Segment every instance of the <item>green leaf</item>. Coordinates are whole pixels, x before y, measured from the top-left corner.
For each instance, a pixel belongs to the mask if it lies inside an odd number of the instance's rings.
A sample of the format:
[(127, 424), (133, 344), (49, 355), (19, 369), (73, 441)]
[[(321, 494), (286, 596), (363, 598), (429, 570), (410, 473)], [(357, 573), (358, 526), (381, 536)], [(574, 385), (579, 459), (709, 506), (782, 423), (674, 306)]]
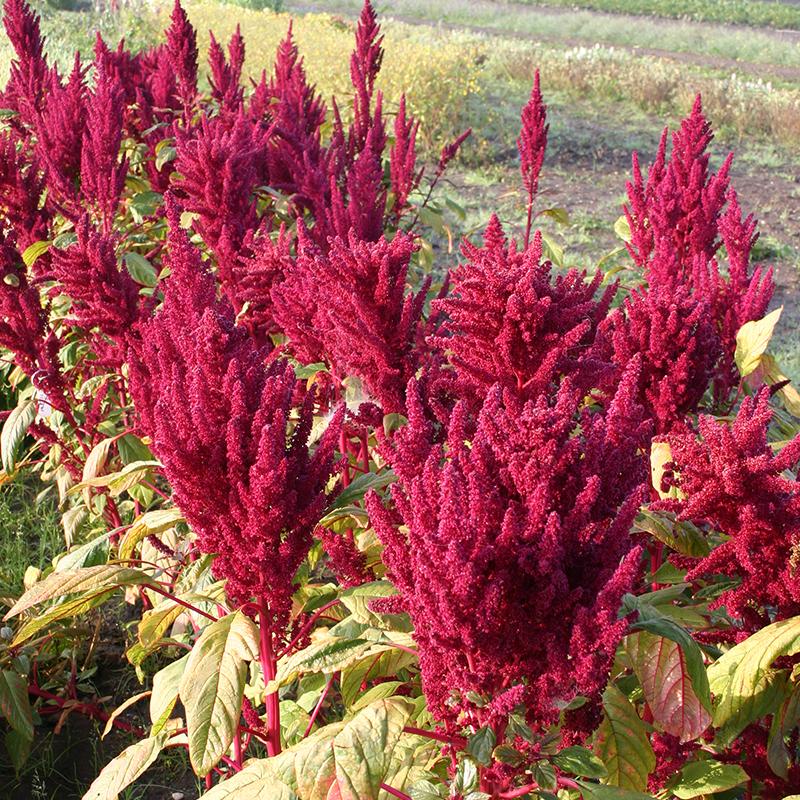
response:
[(337, 497), (326, 510), (326, 514), (334, 510), (353, 504), (362, 499), (371, 490), (382, 488), (392, 483), (397, 479), (394, 472), (388, 469), (378, 474), (373, 472), (358, 475)]
[(765, 353), (783, 309), (782, 305), (761, 319), (747, 322), (739, 330), (736, 337), (735, 361), (742, 377), (746, 377), (758, 367), (762, 357)]
[(180, 684), (189, 658), (189, 653), (181, 658), (169, 664), (154, 675), (153, 680), (152, 693), (150, 697), (149, 710), (151, 721), (153, 725), (152, 734), (159, 733), (165, 726), (176, 703), (179, 693)]
[(564, 267), (564, 249), (549, 236), (543, 233), (541, 233), (543, 248), (545, 255), (552, 263), (558, 267)]
[(3, 618), (7, 620), (45, 601), (72, 594), (123, 586), (142, 585), (152, 583), (152, 578), (140, 570), (116, 564), (106, 564), (86, 568), (51, 573), (47, 578), (31, 587), (14, 605)]
[(0, 673), (0, 712), (8, 722), (12, 729), (25, 739), (32, 741), (34, 735), (31, 706), (29, 701), (27, 681), (15, 672), (5, 670)]
[(158, 282), (158, 276), (155, 269), (147, 259), (135, 252), (129, 252), (124, 255), (123, 259), (128, 272), (135, 282), (146, 287), (152, 288), (156, 286)]
[(719, 729), (718, 738), (723, 743), (729, 743), (749, 724), (774, 711), (782, 699), (787, 674), (771, 666), (778, 657), (794, 655), (800, 652), (800, 616), (774, 623), (762, 629), (735, 646), (709, 667), (708, 674), (710, 689), (718, 699), (713, 714), (713, 724)]
[(558, 224), (564, 226), (568, 225), (570, 221), (569, 213), (566, 208), (561, 207), (545, 208), (538, 213), (537, 216), (543, 215), (553, 219)]
[(792, 762), (791, 756), (785, 740), (800, 723), (800, 685), (794, 685), (792, 692), (782, 705), (778, 712), (774, 714), (769, 735), (767, 751), (767, 760), (774, 773), (785, 780), (788, 780), (788, 772)]
[(376, 655), (370, 650), (364, 651), (355, 662), (342, 669), (340, 681), (340, 690), (344, 704), (349, 707), (357, 703), (361, 696), (361, 687), (364, 682), (398, 675), (399, 671), (413, 663), (417, 660), (416, 656), (397, 648), (391, 648)]
[(564, 771), (576, 776), (592, 778), (606, 778), (608, 773), (604, 764), (596, 755), (586, 748), (579, 746), (571, 746), (557, 753), (553, 758), (554, 764)]
[(689, 522), (676, 520), (674, 515), (663, 512), (655, 513), (648, 510), (642, 510), (636, 519), (635, 527), (650, 534), (680, 554), (695, 557), (705, 557), (711, 551), (708, 541), (701, 531)]
[(279, 663), (277, 673), (274, 680), (270, 682), (267, 691), (271, 693), (281, 686), (294, 680), (299, 674), (319, 672), (331, 674), (340, 670), (359, 659), (361, 655), (371, 648), (373, 643), (363, 639), (342, 639), (331, 637), (317, 642)]
[(126, 533), (120, 545), (119, 556), (121, 560), (129, 559), (133, 555), (136, 545), (148, 536), (157, 534), (172, 528), (179, 522), (183, 520), (183, 513), (177, 508), (170, 508), (166, 509), (159, 509), (145, 513), (136, 519)]
[(632, 237), (629, 223), (625, 215), (618, 217), (614, 224), (613, 228), (615, 233), (619, 239), (626, 243), (630, 242)]
[(488, 765), (491, 761), (492, 752), (496, 744), (496, 737), (494, 731), (489, 727), (484, 727), (469, 737), (466, 748), (467, 754), (472, 756), (479, 764)]
[(397, 744), (405, 726), (414, 712), (415, 703), (399, 697), (380, 701), (365, 709), (349, 722), (333, 740), (333, 750), (335, 761), (335, 772), (341, 800), (377, 800), (382, 782), (389, 766), (392, 752)]
[[(157, 147), (157, 153), (155, 161), (156, 169), (159, 171), (168, 163), (176, 159), (177, 157), (177, 149), (173, 146), (168, 145), (161, 147)], [(157, 144), (161, 145), (171, 140), (162, 140)]]
[(155, 761), (166, 743), (166, 737), (162, 734), (139, 741), (128, 747), (106, 765), (85, 794), (82, 800), (115, 800), (119, 794), (145, 772)]
[(576, 781), (579, 785), (582, 796), (585, 800), (654, 800), (651, 795), (638, 791), (623, 788), (616, 786), (603, 785), (594, 783), (589, 783), (582, 781)]
[(31, 618), (18, 630), (13, 640), (13, 646), (19, 646), (25, 642), (55, 621), (77, 617), (101, 605), (112, 595), (115, 589), (101, 591), (87, 595), (83, 594), (71, 600), (55, 605), (46, 611)]
[(269, 760), (265, 759), (249, 761), (241, 771), (223, 781), (202, 795), (203, 800), (297, 800), (295, 793), (275, 776)]
[(32, 740), (27, 738), (15, 730), (10, 729), (6, 731), (4, 739), (5, 746), (12, 764), (17, 776), (26, 762), (31, 752)]
[(634, 671), (642, 686), (645, 698), (658, 726), (684, 743), (699, 737), (711, 723), (709, 686), (701, 652), (687, 632), (670, 620), (662, 618), (641, 622), (636, 628), (645, 628), (627, 637), (626, 646)]
[(196, 774), (203, 778), (218, 763), (231, 744), (240, 716), (248, 661), (258, 660), (259, 644), (258, 630), (250, 618), (238, 611), (218, 620), (205, 628), (193, 647), (180, 683), (179, 694), (185, 708), (190, 760)]
[(603, 694), (604, 717), (597, 733), (595, 751), (605, 765), (608, 772), (608, 783), (625, 789), (642, 790), (646, 788), (649, 775), (655, 767), (655, 756), (649, 741), (646, 728), (633, 707), (624, 694), (611, 684)]
[(2, 460), (2, 466), (7, 475), (12, 475), (15, 471), (17, 455), (21, 444), (29, 428), (34, 422), (37, 412), (37, 405), (34, 399), (21, 400), (7, 418), (0, 433), (0, 449)]
[(434, 784), (427, 780), (420, 780), (410, 787), (409, 794), (412, 800), (441, 800), (444, 796)]
[(749, 776), (740, 766), (733, 764), (725, 764), (712, 760), (704, 760), (687, 764), (683, 769), (677, 784), (671, 785), (669, 789), (670, 793), (681, 800), (686, 800), (703, 795), (712, 794), (734, 788), (749, 780)]
[(26, 267), (31, 268), (41, 255), (47, 252), (52, 245), (53, 244), (51, 240), (45, 240), (41, 241), (37, 241), (28, 246), (22, 253), (22, 260)]
[(353, 587), (340, 592), (339, 598), (343, 605), (349, 610), (356, 621), (383, 630), (406, 632), (411, 632), (412, 626), (409, 618), (403, 614), (385, 614), (373, 611), (368, 607), (373, 600), (397, 595), (397, 590), (388, 580), (372, 582)]

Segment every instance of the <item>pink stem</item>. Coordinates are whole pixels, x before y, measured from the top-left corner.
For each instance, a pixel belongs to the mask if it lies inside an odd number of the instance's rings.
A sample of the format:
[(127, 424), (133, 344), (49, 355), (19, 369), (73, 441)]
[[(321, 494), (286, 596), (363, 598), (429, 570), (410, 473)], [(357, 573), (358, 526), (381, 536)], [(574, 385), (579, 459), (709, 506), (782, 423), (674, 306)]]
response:
[(421, 736), (460, 748), (466, 747), (466, 739), (458, 736), (451, 736), (447, 734), (437, 732), (418, 728), (411, 726), (405, 726), (402, 732)]
[[(260, 658), (265, 687), (276, 677), (276, 660), (272, 645), (271, 627), (269, 620), (269, 613), (266, 600), (262, 599), (259, 605), (260, 651)], [(280, 735), (280, 716), (279, 697), (277, 691), (266, 695), (265, 700), (269, 726), (267, 746), (267, 752), (270, 757), (277, 755), (281, 752)]]
[(412, 800), (412, 798), (408, 795), (384, 783), (381, 783), (380, 788), (387, 792), (389, 794), (401, 800)]
[(312, 713), (307, 727), (302, 738), (306, 738), (310, 733), (334, 680), (335, 675), (331, 675), (325, 686), (319, 699)]
[(318, 609), (314, 613), (288, 645), (279, 653), (280, 657), (289, 653), (294, 647), (319, 619), (324, 612), (339, 603), (338, 599), (329, 602)]

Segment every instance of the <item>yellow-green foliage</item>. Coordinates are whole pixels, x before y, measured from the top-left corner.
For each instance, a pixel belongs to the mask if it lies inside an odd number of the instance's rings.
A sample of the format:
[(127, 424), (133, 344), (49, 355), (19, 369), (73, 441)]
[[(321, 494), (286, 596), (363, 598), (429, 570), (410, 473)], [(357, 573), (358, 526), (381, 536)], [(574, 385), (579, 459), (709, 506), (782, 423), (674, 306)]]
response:
[[(384, 92), (386, 110), (391, 112), (395, 109), (401, 93), (405, 92), (410, 108), (421, 123), (423, 142), (429, 146), (438, 146), (461, 131), (468, 124), (462, 114), (466, 98), (479, 91), (482, 65), (487, 44), (474, 36), (402, 24), (382, 17), (381, 24), (384, 35), (385, 55), (378, 86)], [(291, 16), (202, 2), (187, 4), (187, 11), (198, 32), (198, 42), (201, 58), (206, 58), (210, 28), (218, 40), (226, 42), (239, 23), (246, 43), (246, 73), (255, 79), (263, 69), (271, 70), (279, 42), (285, 37)], [(349, 77), (349, 57), (354, 45), (354, 23), (326, 14), (311, 14), (294, 17), (293, 30), (310, 79), (327, 100), (332, 94), (341, 98), (353, 93)]]

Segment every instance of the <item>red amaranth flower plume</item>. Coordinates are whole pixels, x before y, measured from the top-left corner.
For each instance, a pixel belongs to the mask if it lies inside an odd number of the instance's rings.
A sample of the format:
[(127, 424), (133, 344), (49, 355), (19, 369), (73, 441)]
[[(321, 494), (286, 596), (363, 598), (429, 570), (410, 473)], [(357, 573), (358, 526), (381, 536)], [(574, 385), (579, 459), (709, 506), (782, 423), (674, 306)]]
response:
[[(248, 232), (255, 232), (259, 223), (256, 213), (254, 191), (258, 186), (269, 182), (265, 156), (270, 132), (240, 112), (233, 120), (217, 116), (210, 119), (204, 116), (197, 127), (187, 131), (178, 130), (176, 141), (177, 154), (176, 168), (182, 179), (175, 184), (176, 192), (187, 210), (198, 215), (194, 225), (208, 246), (218, 254), (221, 278), (224, 284), (230, 279), (231, 259), (220, 256), (236, 254)], [(226, 245), (225, 252), (217, 252), (224, 235)]]
[(95, 208), (98, 215), (103, 221), (105, 232), (109, 232), (119, 203), (128, 167), (128, 157), (119, 158), (123, 131), (124, 101), (124, 90), (111, 75), (102, 74), (98, 77), (94, 90), (89, 96), (86, 106), (86, 126), (84, 131), (81, 158), (81, 189), (84, 199), (90, 206)]
[[(369, 496), (366, 508), (382, 542), (389, 574), (414, 624), (426, 697), (433, 715), (451, 725), (500, 723), (504, 693), (515, 692), (515, 703), (526, 703), (530, 721), (540, 730), (558, 719), (558, 703), (581, 693), (597, 700), (626, 623), (617, 617), (621, 596), (632, 587), (639, 571), (639, 552), (628, 533), (641, 498), (645, 469), (637, 445), (643, 435), (643, 410), (634, 403), (637, 367), (634, 362), (606, 414), (592, 413), (583, 406), (583, 392), (566, 379), (551, 400), (543, 396), (523, 403), (497, 385), (489, 392), (472, 435), (465, 432), (465, 405), (456, 405), (445, 445), (436, 443), (432, 424), (427, 420), (414, 382), (409, 386), (408, 425), (397, 432), (385, 454), (399, 477), (391, 492), (397, 512), (386, 509), (375, 494)], [(474, 691), (495, 701), (480, 709), (469, 698)]]
[(242, 105), (243, 99), (243, 89), (240, 84), (245, 55), (245, 44), (238, 25), (229, 42), (227, 61), (223, 50), (211, 32), (210, 36), (209, 63), (211, 72), (210, 79), (212, 95), (219, 104), (221, 109), (227, 112), (238, 112)]
[(5, 0), (3, 22), (8, 39), (14, 50), (15, 56), (11, 63), (9, 81), (3, 93), (3, 104), (19, 113), (23, 122), (30, 125), (34, 123), (37, 114), (40, 109), (50, 78), (50, 71), (44, 55), (44, 40), (41, 34), (39, 17), (24, 0)]
[(77, 241), (64, 250), (54, 249), (51, 264), (51, 273), (73, 302), (71, 311), (77, 324), (89, 330), (96, 329), (116, 342), (122, 344), (134, 333), (141, 315), (141, 308), (138, 287), (125, 269), (120, 269), (116, 254), (116, 243), (113, 237), (99, 232), (91, 226), (88, 218), (84, 217), (77, 225)]
[[(328, 254), (321, 253), (304, 238), (299, 241), (297, 261), (288, 268), (286, 280), (276, 286), (272, 293), (275, 318), (280, 328), (289, 336), (291, 350), (302, 360), (317, 360), (322, 355), (340, 378), (350, 375), (358, 376), (386, 413), (403, 411), (406, 384), (418, 365), (415, 349), (428, 282), (416, 294), (406, 293), (406, 275), (415, 246), (412, 237), (399, 232), (390, 243), (384, 237), (373, 243), (361, 241), (352, 232), (348, 240), (333, 239)], [(298, 317), (295, 310), (299, 304), (314, 311)]]
[(80, 175), (82, 144), (85, 122), (88, 91), (84, 81), (88, 67), (81, 64), (80, 56), (76, 53), (72, 71), (66, 83), (62, 83), (57, 75), (53, 73), (51, 84), (36, 120), (35, 131), (36, 135), (35, 152), (45, 172), (50, 203), (54, 201), (68, 213), (72, 213), (77, 202), (77, 186)]
[(356, 46), (351, 56), (350, 63), (351, 81), (354, 89), (353, 110), (353, 122), (350, 132), (350, 158), (354, 158), (366, 145), (367, 136), (372, 125), (372, 100), (375, 84), (383, 59), (382, 37), (375, 10), (369, 0), (365, 0), (356, 29)]
[(399, 105), (394, 124), (394, 140), (390, 154), (390, 171), (391, 187), (393, 194), (393, 202), (392, 213), (398, 220), (407, 208), (409, 195), (419, 184), (422, 174), (422, 170), (417, 170), (416, 161), (416, 139), (419, 128), (419, 122), (407, 115), (405, 95), (401, 95)]
[(547, 108), (543, 101), (540, 89), (540, 72), (536, 70), (533, 87), (528, 102), (523, 108), (521, 114), (522, 127), (517, 142), (520, 159), (520, 168), (527, 197), (526, 207), (527, 211), (526, 231), (524, 240), (525, 248), (529, 244), (532, 225), (534, 200), (538, 191), (539, 176), (543, 163), (546, 149), (549, 126), (547, 122)]
[(721, 353), (721, 345), (708, 302), (691, 294), (686, 286), (679, 284), (673, 287), (659, 285), (634, 291), (622, 306), (601, 323), (598, 339), (603, 341), (601, 352), (622, 371), (637, 354), (641, 357), (642, 368), (639, 384), (639, 401), (655, 422), (655, 432), (663, 433), (683, 424), (686, 415), (696, 411), (713, 378), (716, 365)]
[(171, 15), (171, 25), (166, 29), (167, 50), (176, 78), (178, 96), (183, 105), (185, 117), (189, 118), (196, 102), (198, 93), (198, 55), (195, 30), (191, 24), (185, 11), (181, 5), (180, 0), (176, 0)]
[(284, 631), (288, 621), (295, 571), (308, 552), (314, 527), (329, 499), (325, 487), (335, 471), (334, 448), (341, 423), (341, 411), (335, 415), (313, 452), (309, 445), (314, 397), (310, 393), (300, 408), (292, 406), (296, 378), (290, 364), (279, 359), (268, 365), (269, 348), (260, 348), (235, 321), (229, 302), (216, 299), (216, 282), (177, 223), (177, 209), (171, 207), (167, 262), (171, 270), (161, 309), (147, 325), (131, 376), (132, 383), (146, 378), (149, 384), (145, 392), (134, 391), (134, 398), (156, 397), (152, 417), (153, 451), (161, 461), (177, 502), (196, 534), (202, 551), (216, 554), (215, 575), (227, 579), (227, 594), (233, 601), (266, 600), (273, 632)]
[(449, 297), (434, 302), (434, 308), (446, 316), (440, 335), (433, 338), (432, 343), (449, 353), (449, 359), (457, 371), (458, 395), (484, 397), (493, 384), (498, 383), (524, 397), (536, 397), (560, 374), (571, 374), (575, 382), (586, 390), (596, 384), (606, 367), (594, 357), (592, 347), (598, 323), (605, 317), (615, 291), (615, 286), (608, 287), (599, 300), (594, 299), (603, 276), (598, 274), (588, 283), (585, 274), (574, 270), (552, 281), (550, 261), (542, 261), (541, 239), (537, 235), (526, 250), (519, 252), (514, 242), (508, 243), (498, 218), (493, 216), (484, 234), (483, 248), (465, 242), (462, 249), (466, 261), (455, 269), (451, 275), (452, 287)]
[(759, 628), (777, 614), (780, 619), (800, 614), (800, 577), (797, 566), (800, 549), (800, 482), (784, 473), (800, 460), (800, 436), (775, 453), (767, 439), (767, 427), (772, 417), (768, 388), (763, 387), (757, 396), (745, 398), (732, 425), (702, 415), (699, 422), (700, 439), (688, 433), (668, 437), (677, 476), (675, 480), (684, 500), (663, 500), (659, 506), (679, 513), (682, 518), (709, 524), (728, 538), (690, 570), (687, 581), (719, 574), (742, 580), (739, 585), (725, 591), (717, 601), (751, 627)]

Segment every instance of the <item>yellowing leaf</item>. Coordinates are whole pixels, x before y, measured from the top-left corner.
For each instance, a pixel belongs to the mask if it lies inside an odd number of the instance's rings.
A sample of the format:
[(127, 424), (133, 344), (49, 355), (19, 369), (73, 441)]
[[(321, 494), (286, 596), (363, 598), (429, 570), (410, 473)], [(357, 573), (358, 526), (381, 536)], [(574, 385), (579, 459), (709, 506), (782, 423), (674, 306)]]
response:
[(605, 765), (608, 772), (607, 783), (621, 788), (642, 791), (646, 789), (649, 775), (655, 767), (655, 756), (649, 741), (646, 729), (635, 709), (621, 691), (611, 684), (603, 694), (604, 718), (598, 730), (595, 745), (595, 752)]
[(153, 727), (153, 734), (160, 732), (164, 727), (174, 707), (178, 697), (180, 683), (188, 661), (189, 653), (181, 658), (169, 664), (154, 675), (152, 692), (150, 698), (149, 711)]
[(190, 760), (196, 774), (203, 777), (215, 766), (231, 744), (240, 716), (248, 662), (258, 658), (259, 642), (258, 630), (250, 618), (238, 611), (218, 620), (205, 628), (191, 651), (179, 688), (179, 693), (185, 709)]
[(275, 776), (271, 767), (271, 759), (250, 760), (242, 771), (227, 779), (202, 795), (203, 800), (297, 800), (295, 793)]
[(724, 742), (730, 742), (750, 723), (773, 711), (782, 698), (785, 681), (785, 671), (773, 669), (772, 664), (777, 658), (800, 653), (800, 616), (771, 624), (739, 643), (709, 667), (708, 674), (711, 691), (719, 698), (713, 713), (713, 723), (719, 729), (719, 739)]
[(782, 306), (760, 319), (748, 322), (741, 327), (737, 334), (736, 340), (735, 361), (742, 377), (746, 377), (758, 367), (761, 359), (767, 348), (783, 309)]
[(151, 583), (153, 579), (143, 571), (115, 564), (106, 564), (80, 569), (51, 573), (47, 578), (31, 587), (14, 605), (3, 618), (7, 620), (44, 601), (77, 593), (131, 585), (139, 585)]
[(0, 436), (0, 452), (3, 470), (9, 475), (14, 475), (18, 451), (28, 429), (34, 422), (37, 412), (37, 406), (34, 399), (22, 400), (11, 412), (5, 421)]
[(85, 794), (82, 800), (115, 800), (122, 791), (129, 786), (148, 769), (150, 765), (154, 763), (164, 746), (166, 739), (165, 735), (160, 735), (142, 740), (128, 747), (106, 765)]

